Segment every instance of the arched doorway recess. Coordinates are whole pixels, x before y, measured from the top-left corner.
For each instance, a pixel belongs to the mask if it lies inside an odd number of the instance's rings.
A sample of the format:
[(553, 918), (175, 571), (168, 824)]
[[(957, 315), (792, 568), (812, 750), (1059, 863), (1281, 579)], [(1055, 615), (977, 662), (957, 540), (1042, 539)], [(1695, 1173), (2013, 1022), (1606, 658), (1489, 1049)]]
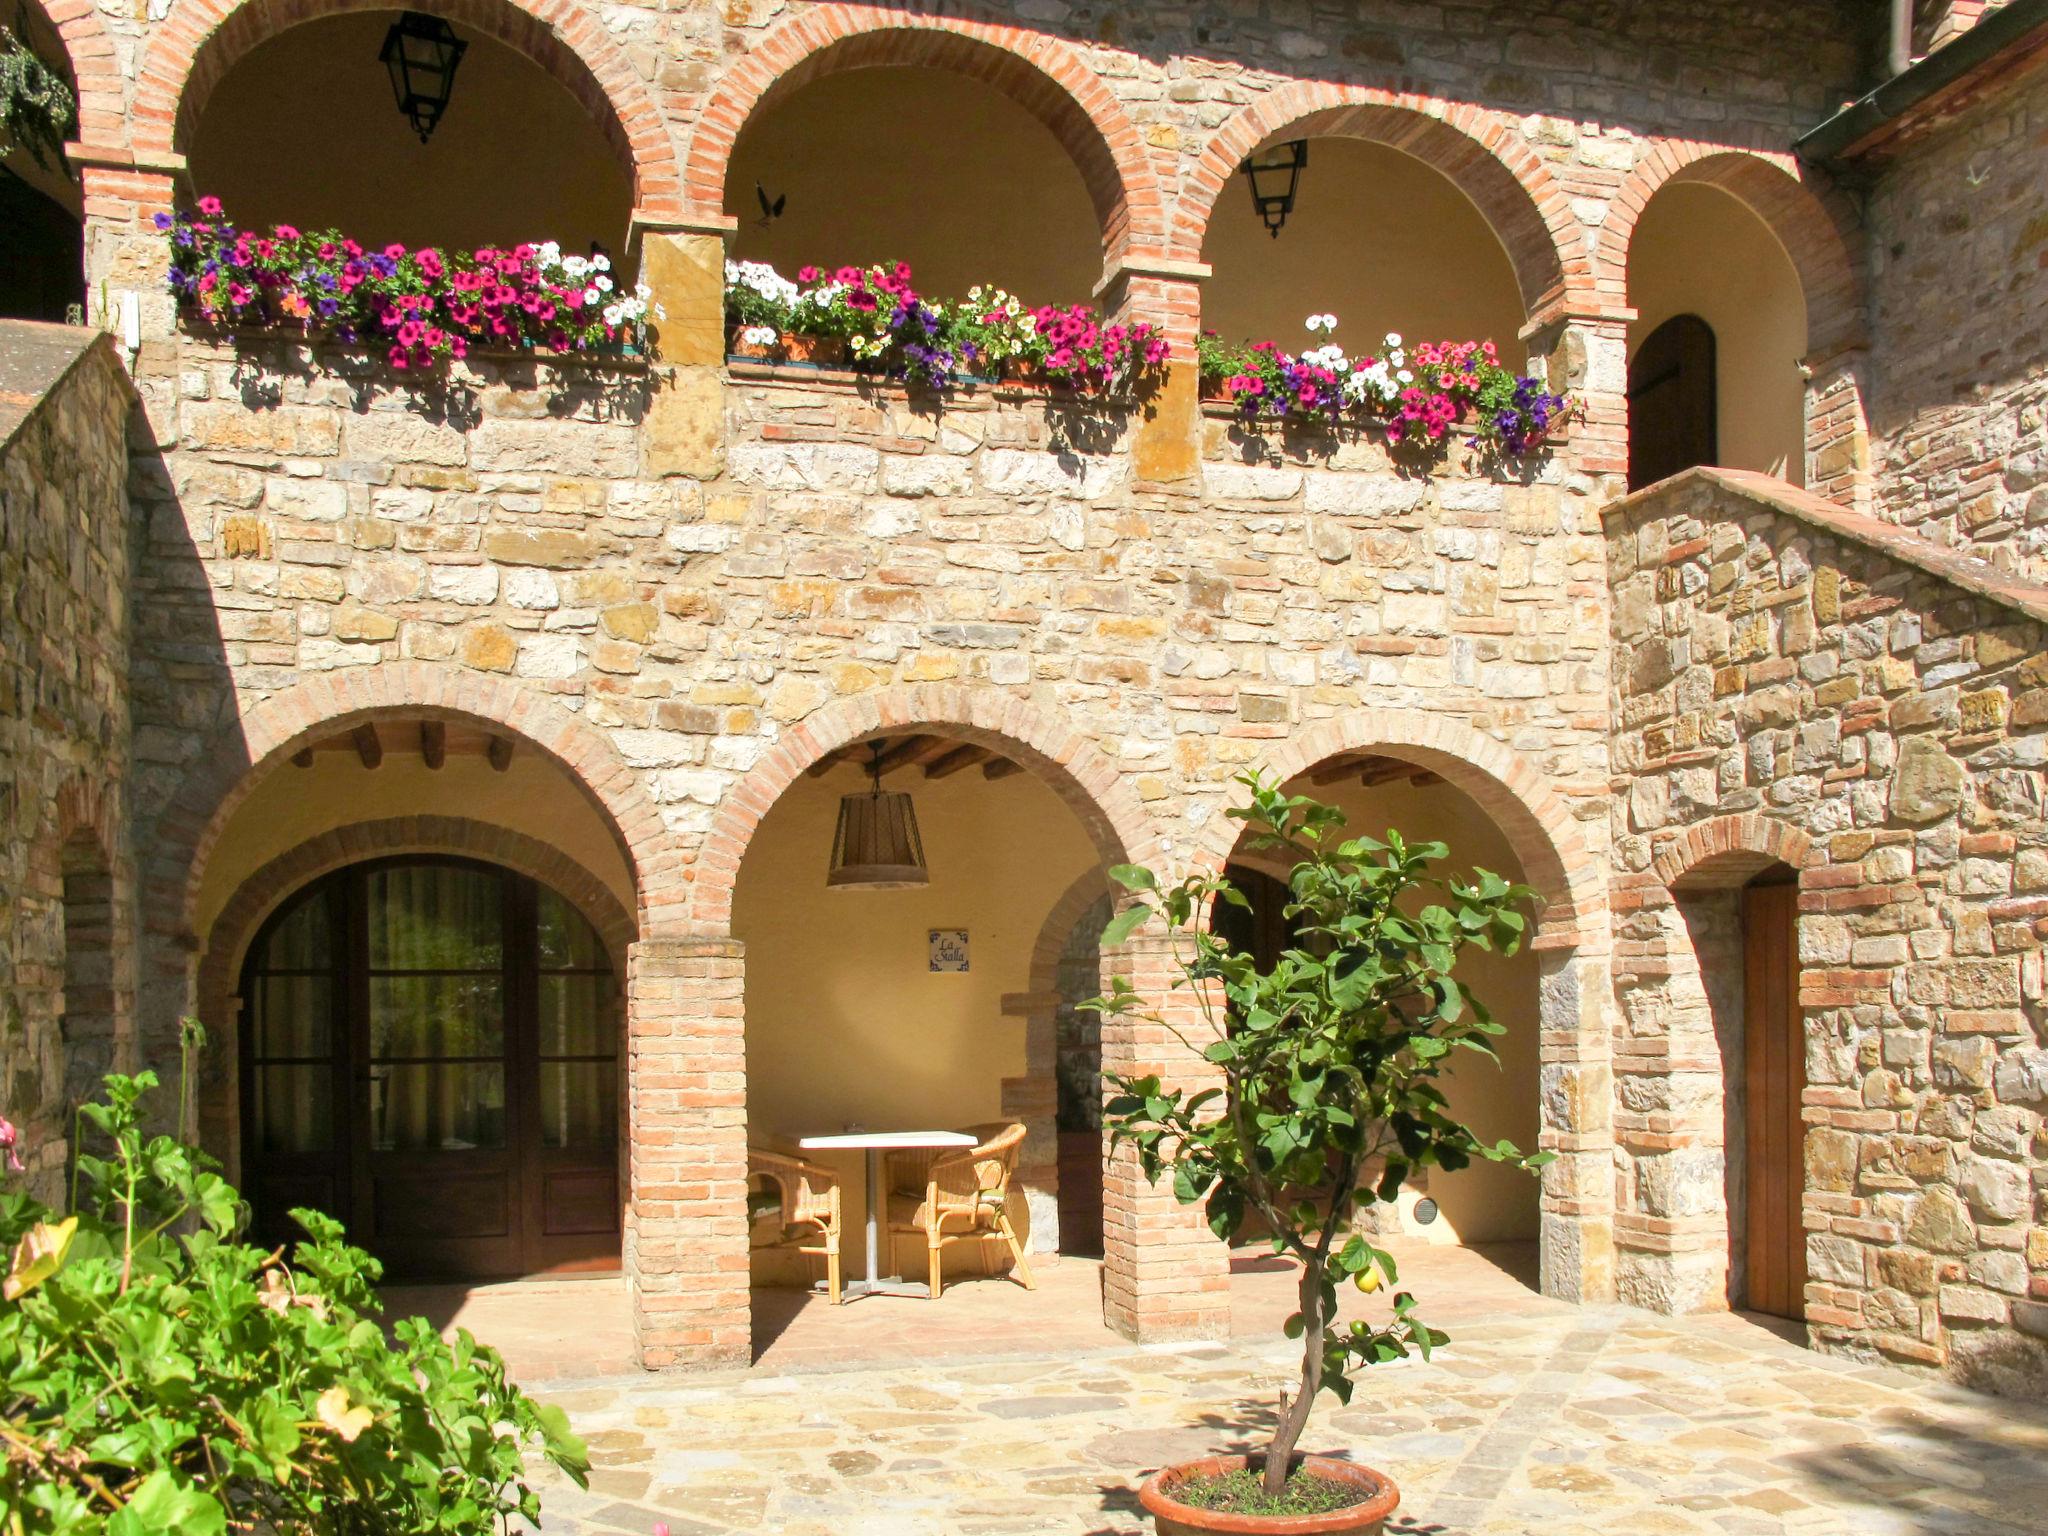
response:
[(620, 991), (618, 969), (595, 924), (558, 890), (502, 865), (450, 854), (415, 854), (351, 863), (298, 889), (261, 926), (242, 965), (240, 1051), (242, 1160), (260, 1242), (292, 1237), (288, 1211), (301, 1204), (333, 1214), (399, 1278), (477, 1279), (616, 1265), (619, 1253)]

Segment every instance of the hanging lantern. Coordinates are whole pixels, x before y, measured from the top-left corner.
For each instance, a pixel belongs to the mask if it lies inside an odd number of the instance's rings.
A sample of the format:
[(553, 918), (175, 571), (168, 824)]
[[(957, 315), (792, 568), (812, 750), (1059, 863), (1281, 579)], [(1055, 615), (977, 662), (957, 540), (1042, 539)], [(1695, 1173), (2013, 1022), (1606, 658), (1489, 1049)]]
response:
[(423, 144), (427, 142), (451, 100), (453, 78), (467, 46), (442, 18), (416, 12), (404, 12), (387, 33), (379, 56), (389, 72), (399, 108), (408, 118)]
[(1284, 142), (1241, 162), (1239, 169), (1249, 180), (1255, 208), (1271, 236), (1276, 238), (1287, 217), (1293, 211), (1300, 174), (1307, 161), (1308, 142), (1304, 139)]
[(876, 890), (909, 889), (928, 885), (928, 874), (910, 793), (884, 791), (881, 782), (882, 742), (872, 743), (869, 791), (842, 796), (827, 882), (828, 887)]

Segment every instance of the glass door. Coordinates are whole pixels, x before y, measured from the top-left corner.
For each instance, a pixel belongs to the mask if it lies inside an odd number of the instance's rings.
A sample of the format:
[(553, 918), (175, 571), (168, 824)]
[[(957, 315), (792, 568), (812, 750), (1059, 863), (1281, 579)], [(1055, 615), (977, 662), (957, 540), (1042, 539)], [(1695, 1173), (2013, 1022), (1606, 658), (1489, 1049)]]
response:
[(620, 1244), (618, 992), (613, 964), (590, 923), (561, 895), (513, 872), (468, 860), (422, 857), (352, 866), (300, 892), (260, 933), (244, 970), (243, 1131), (245, 1178), (262, 1242), (293, 1241), (299, 1234), (287, 1211), (305, 1204), (342, 1217), (352, 1240), (378, 1254), (393, 1277), (464, 1279), (616, 1265)]
[(356, 887), (365, 949), (357, 1014), (366, 1024), (361, 1109), (366, 1133), (357, 1137), (366, 1171), (357, 1225), (389, 1267), (409, 1273), (504, 1274), (522, 1271), (517, 1164), (512, 1132), (521, 1087), (511, 1067), (509, 945), (511, 883), (502, 872), (479, 865), (434, 862), (375, 865)]

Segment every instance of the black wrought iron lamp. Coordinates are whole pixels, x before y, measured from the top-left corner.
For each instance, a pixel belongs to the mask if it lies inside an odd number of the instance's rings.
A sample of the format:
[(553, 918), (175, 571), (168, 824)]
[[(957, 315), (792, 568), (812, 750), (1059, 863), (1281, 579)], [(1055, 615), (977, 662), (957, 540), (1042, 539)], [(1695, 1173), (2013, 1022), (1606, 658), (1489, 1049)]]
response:
[(1294, 209), (1300, 174), (1308, 159), (1308, 140), (1300, 139), (1281, 143), (1244, 159), (1238, 168), (1249, 182), (1255, 209), (1274, 239)]
[(399, 108), (406, 115), (423, 144), (427, 142), (450, 102), (454, 75), (467, 46), (441, 17), (408, 11), (388, 29), (379, 56), (389, 72)]
[(879, 740), (871, 744), (870, 790), (842, 796), (827, 882), (829, 888), (879, 890), (913, 889), (930, 883), (911, 795), (907, 792), (887, 792), (881, 787), (884, 744)]

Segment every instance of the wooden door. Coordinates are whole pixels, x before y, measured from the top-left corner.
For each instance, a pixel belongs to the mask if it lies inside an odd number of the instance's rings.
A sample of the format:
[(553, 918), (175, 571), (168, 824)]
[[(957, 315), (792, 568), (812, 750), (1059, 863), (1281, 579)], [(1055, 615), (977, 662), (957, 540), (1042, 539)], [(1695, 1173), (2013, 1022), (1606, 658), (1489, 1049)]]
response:
[(1629, 489), (1635, 490), (1697, 465), (1714, 465), (1718, 457), (1716, 340), (1712, 329), (1697, 315), (1683, 314), (1662, 323), (1641, 344), (1629, 368)]
[(1751, 1310), (1802, 1320), (1806, 1274), (1802, 1202), (1804, 1175), (1804, 1128), (1800, 1111), (1804, 1085), (1804, 1043), (1796, 952), (1796, 884), (1789, 882), (1750, 885), (1744, 895), (1746, 1109), (1745, 1113), (1746, 1267), (1743, 1302)]
[(393, 1272), (422, 1277), (504, 1276), (525, 1272), (521, 1122), (531, 1081), (517, 1068), (520, 1041), (514, 881), (503, 871), (469, 862), (409, 860), (378, 863), (351, 884), (361, 962), (353, 969), (361, 1061), (355, 1142), (359, 1168), (355, 1229)]
[(354, 865), (300, 894), (260, 934), (245, 971), (244, 1126), (246, 1181), (262, 1241), (287, 1241), (298, 1235), (284, 1213), (305, 1204), (343, 1217), (352, 1240), (376, 1253), (394, 1278), (471, 1279), (615, 1265), (619, 1254), (617, 1020), (616, 974), (592, 926), (560, 895), (506, 869), (454, 858), (413, 858)]

